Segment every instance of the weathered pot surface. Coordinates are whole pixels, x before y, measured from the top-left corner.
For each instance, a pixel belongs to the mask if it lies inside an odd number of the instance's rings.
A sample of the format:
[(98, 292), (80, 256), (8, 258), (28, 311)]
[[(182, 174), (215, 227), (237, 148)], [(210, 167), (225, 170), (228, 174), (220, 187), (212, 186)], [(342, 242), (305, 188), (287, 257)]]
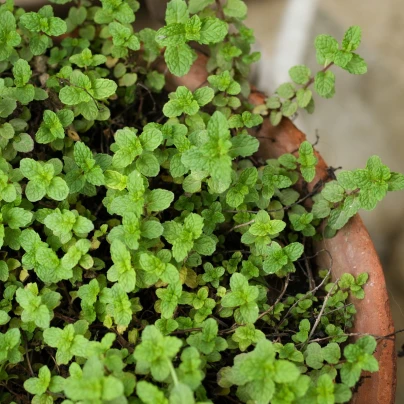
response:
[[(318, 242), (315, 247), (319, 253), (317, 262), (321, 268), (330, 268), (330, 254), (332, 258), (332, 279), (337, 279), (344, 273), (350, 273), (355, 276), (366, 271), (369, 275), (369, 280), (365, 287), (365, 296), (364, 300), (352, 299), (357, 311), (354, 327), (350, 332), (378, 336), (389, 336), (389, 338), (379, 339), (375, 355), (379, 362), (379, 372), (373, 373), (368, 373), (352, 398), (351, 402), (355, 404), (368, 404), (372, 403), (391, 404), (395, 403), (396, 375), (396, 362), (394, 328), (384, 276), (383, 269), (371, 239), (359, 215), (355, 215), (348, 223), (335, 237)], [(306, 140), (306, 136), (288, 119), (283, 119), (281, 123), (274, 128), (266, 117), (261, 127), (255, 134), (260, 140), (260, 149), (257, 156), (263, 159), (276, 158), (285, 153), (295, 153), (302, 141)], [(192, 90), (207, 84), (206, 56), (199, 54), (198, 58), (187, 75), (179, 78), (167, 73), (167, 89), (171, 91), (179, 85), (186, 85)], [(316, 177), (312, 184), (321, 179), (328, 179), (327, 164), (317, 152), (318, 161)], [(262, 104), (265, 98), (263, 94), (253, 90), (249, 100), (254, 105)], [(328, 250), (329, 255), (323, 250)], [(160, 70), (164, 71), (164, 65)]]

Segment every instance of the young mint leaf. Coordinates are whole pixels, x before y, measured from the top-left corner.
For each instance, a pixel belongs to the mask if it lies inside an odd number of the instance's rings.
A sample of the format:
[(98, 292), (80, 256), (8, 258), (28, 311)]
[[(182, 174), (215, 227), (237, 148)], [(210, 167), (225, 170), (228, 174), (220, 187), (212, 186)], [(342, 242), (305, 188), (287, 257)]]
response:
[(14, 79), (14, 83), (16, 87), (23, 87), (27, 84), (31, 77), (32, 73), (31, 69), (27, 61), (23, 59), (19, 59), (14, 65), (13, 70)]
[(80, 235), (86, 235), (94, 229), (93, 223), (88, 219), (84, 217), (78, 215), (77, 211), (62, 210), (56, 209), (54, 213), (49, 214), (45, 219), (44, 223), (60, 240), (64, 244), (68, 242), (72, 238), (73, 234)]
[(255, 329), (254, 324), (246, 324), (248, 325), (237, 328), (235, 332), (232, 336), (232, 340), (238, 343), (239, 347), (242, 352), (246, 350), (250, 345), (258, 343), (261, 340), (265, 339), (265, 335), (262, 331)]
[(10, 328), (4, 333), (0, 333), (0, 362), (4, 362), (6, 360), (13, 364), (15, 364), (22, 361), (22, 355), (19, 350), (21, 339), (21, 334), (20, 329), (16, 328)]
[(125, 128), (117, 131), (115, 135), (115, 152), (112, 161), (113, 165), (117, 168), (123, 168), (129, 165), (133, 162), (135, 158), (141, 154), (143, 150), (140, 140), (136, 134), (136, 130), (129, 128)]
[(170, 373), (171, 362), (172, 360), (178, 352), (182, 344), (181, 340), (175, 337), (163, 336), (155, 326), (147, 326), (142, 333), (142, 340), (140, 344), (136, 346), (135, 350), (133, 355), (136, 361), (136, 372), (146, 373), (151, 372), (152, 377), (157, 381), (162, 381), (166, 379)]
[(303, 177), (305, 181), (310, 182), (314, 180), (315, 174), (315, 167), (318, 161), (314, 154), (314, 151), (312, 146), (308, 141), (303, 141), (299, 148), (299, 157), (297, 161), (300, 165), (300, 169)]
[(16, 21), (14, 16), (11, 12), (7, 10), (0, 13), (0, 61), (3, 61), (9, 58), (13, 51), (15, 47), (19, 45), (21, 41), (21, 37), (16, 28)]
[(98, 55), (100, 54), (93, 55), (90, 49), (84, 49), (81, 53), (71, 56), (69, 60), (70, 62), (75, 64), (80, 67), (87, 67), (91, 66), (94, 67), (105, 63), (107, 59), (104, 55)]
[(168, 4), (166, 9), (165, 20), (168, 25), (177, 23), (182, 24), (186, 23), (189, 18), (189, 14), (187, 5), (184, 0), (171, 0)]
[(190, 68), (196, 57), (195, 53), (187, 44), (181, 43), (180, 44), (172, 45), (167, 46), (164, 55), (167, 66), (171, 73), (179, 77), (186, 75), (189, 72)]
[(310, 70), (307, 66), (303, 65), (298, 65), (289, 69), (289, 74), (291, 78), (296, 84), (300, 84), (303, 85), (307, 83), (310, 79), (311, 75), (311, 71)]
[(46, 110), (44, 111), (43, 120), (35, 136), (38, 143), (49, 143), (57, 139), (64, 139), (65, 135), (65, 131), (64, 128), (68, 126), (73, 122), (74, 116), (73, 112), (64, 108), (56, 113), (52, 112), (54, 111)]
[(328, 62), (333, 61), (334, 56), (337, 51), (339, 46), (337, 40), (331, 36), (327, 35), (318, 35), (315, 40), (314, 44), (316, 49), (317, 55), (317, 59), (320, 64), (325, 64), (328, 60)]
[(57, 348), (56, 356), (56, 360), (59, 365), (68, 363), (72, 358), (74, 356), (87, 357), (87, 349), (89, 345), (89, 341), (81, 334), (77, 333), (73, 324), (69, 324), (62, 329), (53, 327), (44, 329), (43, 335), (45, 343), (52, 347)]
[(164, 229), (163, 237), (173, 246), (173, 255), (177, 262), (183, 261), (194, 246), (194, 241), (201, 236), (203, 227), (203, 218), (197, 214), (192, 213), (185, 218), (183, 225), (173, 221), (163, 223)]
[(249, 230), (250, 233), (255, 236), (259, 236), (274, 235), (279, 233), (286, 227), (286, 223), (280, 220), (272, 220), (266, 211), (260, 210), (257, 214), (255, 218), (255, 222), (251, 226)]
[(259, 341), (253, 351), (238, 357), (233, 366), (229, 371), (227, 378), (233, 384), (240, 386), (245, 386), (245, 390), (248, 395), (249, 399), (266, 403), (271, 402), (278, 385), (282, 385), (288, 383), (293, 383), (298, 380), (300, 373), (296, 365), (285, 360), (276, 360), (274, 347), (271, 341), (265, 339)]
[(232, 18), (241, 19), (241, 20), (247, 17), (247, 6), (244, 1), (240, 0), (228, 0), (225, 7), (223, 9), (225, 16)]
[(24, 383), (24, 388), (30, 393), (36, 395), (41, 395), (45, 393), (50, 383), (51, 379), (51, 372), (47, 366), (42, 366), (39, 371), (38, 378), (34, 377), (26, 380)]
[(38, 296), (38, 288), (36, 283), (32, 284), (28, 284), (26, 288), (19, 288), (16, 293), (16, 299), (17, 301), (23, 309), (21, 316), (21, 320), (24, 322), (34, 322), (36, 326), (45, 329), (49, 327), (51, 316), (50, 311), (46, 305), (42, 303), (41, 296)]
[(356, 384), (360, 377), (362, 370), (373, 372), (379, 371), (378, 361), (374, 358), (373, 354), (376, 347), (376, 340), (370, 336), (364, 336), (358, 340), (355, 344), (350, 344), (344, 348), (344, 356), (347, 361), (342, 366), (340, 373), (342, 382), (346, 384), (349, 388)]
[(218, 332), (218, 326), (215, 320), (210, 318), (204, 321), (202, 325), (202, 331), (192, 334), (187, 338), (187, 342), (190, 346), (195, 348), (202, 353), (206, 355), (211, 354), (214, 350), (218, 350), (217, 347), (221, 351), (225, 349), (227, 345), (224, 339), (217, 336)]
[(137, 383), (136, 388), (136, 392), (140, 399), (146, 404), (168, 404), (169, 402), (165, 397), (163, 392), (157, 387), (152, 384), (142, 380)]
[(113, 22), (109, 24), (109, 31), (112, 36), (112, 39), (114, 47), (112, 49), (112, 55), (115, 57), (126, 57), (128, 53), (128, 49), (134, 51), (140, 50), (140, 44), (139, 39), (132, 33), (131, 29), (117, 22)]
[(360, 44), (361, 40), (362, 32), (361, 28), (358, 26), (352, 26), (345, 32), (344, 37), (342, 43), (342, 49), (348, 52), (351, 52), (357, 49)]
[(229, 187), (231, 179), (231, 159), (228, 153), (231, 148), (232, 144), (230, 140), (230, 133), (227, 121), (224, 115), (220, 112), (215, 112), (208, 122), (207, 129), (207, 135), (205, 143), (199, 147), (195, 147), (183, 153), (181, 161), (187, 167), (192, 170), (199, 171), (205, 171), (209, 172), (211, 179), (209, 182), (209, 186), (218, 192), (222, 192)]
[(177, 307), (182, 291), (181, 283), (177, 281), (178, 282), (173, 282), (168, 285), (167, 288), (163, 288), (157, 289), (156, 294), (160, 300), (160, 304), (161, 314), (163, 319), (171, 319)]
[(135, 16), (134, 11), (130, 5), (123, 0), (102, 0), (102, 9), (98, 9), (94, 16), (94, 21), (99, 24), (107, 24), (111, 22), (115, 19), (124, 24), (129, 24), (135, 22)]
[(24, 27), (30, 31), (36, 33), (42, 32), (50, 36), (59, 36), (66, 33), (67, 27), (65, 21), (57, 17), (53, 17), (53, 11), (51, 6), (47, 5), (42, 7), (37, 13), (33, 12), (26, 13), (21, 16), (20, 20)]
[(108, 280), (112, 282), (118, 282), (122, 287), (125, 292), (130, 292), (135, 289), (136, 281), (136, 272), (132, 266), (130, 253), (127, 249), (125, 245), (120, 241), (114, 241), (111, 245), (111, 257), (114, 264), (108, 271), (107, 276)]
[(354, 53), (353, 52), (351, 60), (350, 58), (350, 60), (343, 68), (349, 72), (349, 73), (357, 75), (361, 74), (365, 74), (367, 71), (367, 65), (365, 61), (358, 55)]
[(230, 279), (230, 285), (231, 291), (222, 298), (221, 305), (224, 307), (233, 307), (231, 308), (239, 307), (238, 311), (240, 320), (239, 323), (254, 323), (258, 317), (258, 307), (256, 303), (256, 300), (258, 296), (258, 288), (255, 286), (250, 286), (246, 278), (242, 274), (234, 273)]
[(65, 200), (69, 192), (69, 189), (65, 181), (61, 178), (54, 175), (55, 171), (53, 165), (48, 163), (42, 164), (32, 159), (25, 158), (20, 161), (20, 169), (22, 174), (29, 180), (26, 187), (25, 192), (27, 199), (32, 202), (38, 201), (46, 195), (50, 198), (59, 201)]
[(316, 92), (321, 96), (326, 98), (330, 98), (334, 94), (335, 90), (334, 85), (335, 87), (335, 77), (334, 73), (330, 71), (321, 72), (323, 71), (321, 71), (316, 74), (314, 83)]

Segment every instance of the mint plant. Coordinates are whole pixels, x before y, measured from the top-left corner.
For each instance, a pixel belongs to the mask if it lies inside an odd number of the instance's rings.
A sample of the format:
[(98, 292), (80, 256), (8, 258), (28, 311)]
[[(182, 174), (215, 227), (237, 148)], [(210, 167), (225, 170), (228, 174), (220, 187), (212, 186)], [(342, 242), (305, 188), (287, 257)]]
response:
[[(0, 403), (6, 403), (217, 403), (228, 402), (263, 403), (344, 403), (350, 400), (364, 372), (378, 371), (375, 336), (365, 335), (355, 341), (348, 341), (355, 318), (355, 299), (364, 299), (368, 273), (355, 277), (348, 273), (332, 281), (332, 268), (317, 268), (312, 242), (336, 234), (361, 208), (371, 210), (391, 191), (404, 189), (404, 175), (390, 171), (377, 156), (370, 157), (364, 170), (341, 171), (327, 181), (316, 182), (318, 158), (312, 145), (305, 140), (296, 151), (264, 162), (254, 156), (261, 144), (254, 135), (267, 118), (274, 125), (303, 108), (312, 113), (315, 93), (330, 99), (335, 91), (334, 65), (354, 74), (366, 73), (366, 64), (356, 52), (361, 40), (360, 27), (349, 27), (340, 45), (332, 36), (319, 35), (314, 42), (321, 70), (313, 75), (309, 66), (294, 66), (289, 71), (292, 83), (282, 83), (263, 105), (251, 106), (248, 72), (260, 54), (252, 51), (254, 33), (244, 25), (248, 6), (241, 0), (169, 0), (163, 28), (136, 30), (132, 24), (141, 5), (135, 0), (49, 0), (70, 7), (66, 18), (56, 15), (51, 3), (29, 13), (9, 0), (0, 5)], [(189, 72), (200, 51), (209, 55), (206, 67), (208, 80), (192, 91), (187, 85), (187, 76), (171, 93), (173, 75), (181, 78)]]

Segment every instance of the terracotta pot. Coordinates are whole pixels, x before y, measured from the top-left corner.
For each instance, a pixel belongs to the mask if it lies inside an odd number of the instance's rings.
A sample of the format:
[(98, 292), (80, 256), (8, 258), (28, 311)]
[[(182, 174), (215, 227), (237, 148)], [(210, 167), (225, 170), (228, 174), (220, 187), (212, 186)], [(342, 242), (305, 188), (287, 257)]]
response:
[[(18, 6), (23, 7), (28, 10), (36, 10), (43, 6), (43, 5), (50, 4), (47, 0), (15, 0), (15, 5)], [(54, 4), (51, 5), (54, 6)]]
[[(389, 304), (389, 300), (384, 277), (383, 270), (371, 239), (359, 215), (355, 215), (349, 222), (335, 237), (318, 243), (315, 247), (317, 251), (327, 249), (331, 254), (333, 259), (332, 268), (332, 279), (337, 279), (344, 273), (348, 272), (355, 276), (366, 271), (369, 275), (369, 280), (365, 288), (365, 296), (364, 300), (352, 299), (357, 311), (354, 327), (350, 332), (380, 336), (392, 335), (387, 339), (379, 339), (375, 356), (379, 362), (380, 371), (376, 373), (367, 374), (363, 382), (358, 388), (351, 401), (356, 404), (393, 404), (395, 400), (396, 376), (396, 361), (395, 346), (394, 327)], [(266, 117), (261, 127), (255, 134), (260, 139), (260, 149), (257, 156), (265, 159), (276, 158), (285, 153), (295, 153), (302, 141), (306, 140), (305, 135), (288, 119), (283, 119), (279, 126), (273, 127)], [(188, 75), (178, 78), (167, 73), (168, 90), (171, 91), (179, 85), (185, 85), (193, 90), (205, 84), (207, 78), (206, 65), (207, 57), (200, 54)], [(319, 162), (317, 168), (316, 177), (312, 184), (321, 179), (326, 180), (328, 176), (327, 171), (327, 165), (320, 155), (316, 152)], [(330, 259), (328, 253), (319, 253), (318, 263), (321, 268), (330, 268)], [(256, 105), (263, 103), (265, 96), (261, 93), (253, 90), (249, 101)], [(165, 70), (163, 65), (159, 70)]]
[[(377, 373), (367, 373), (363, 382), (359, 387), (351, 402), (357, 404), (368, 404), (372, 403), (391, 404), (395, 403), (396, 375), (396, 361), (394, 327), (383, 271), (380, 261), (368, 232), (359, 215), (355, 215), (348, 223), (334, 238), (324, 240), (316, 244), (316, 251), (327, 249), (332, 257), (332, 278), (337, 279), (344, 273), (348, 272), (355, 276), (366, 271), (369, 275), (369, 280), (365, 288), (365, 297), (362, 301), (354, 298), (352, 300), (357, 310), (354, 323), (354, 328), (349, 332), (379, 336), (392, 335), (387, 339), (378, 340), (376, 355), (380, 369)], [(261, 156), (276, 158), (283, 153), (290, 153), (295, 151), (306, 137), (289, 119), (284, 119), (279, 126), (273, 127), (267, 119), (258, 133), (261, 141), (260, 152)], [(317, 168), (317, 179), (327, 179), (327, 166), (319, 154), (319, 164)], [(318, 264), (323, 268), (330, 268), (330, 259), (326, 252), (319, 255)], [(263, 142), (262, 137), (268, 139)]]

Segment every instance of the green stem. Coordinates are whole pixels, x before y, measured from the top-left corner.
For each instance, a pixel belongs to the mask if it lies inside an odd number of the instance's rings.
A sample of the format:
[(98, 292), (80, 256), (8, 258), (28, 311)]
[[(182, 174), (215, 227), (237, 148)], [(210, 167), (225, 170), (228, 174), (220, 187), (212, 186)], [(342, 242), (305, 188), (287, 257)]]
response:
[(175, 387), (176, 386), (179, 384), (177, 375), (176, 374), (175, 370), (172, 363), (168, 358), (167, 360), (169, 365), (170, 371), (170, 373), (172, 377)]

